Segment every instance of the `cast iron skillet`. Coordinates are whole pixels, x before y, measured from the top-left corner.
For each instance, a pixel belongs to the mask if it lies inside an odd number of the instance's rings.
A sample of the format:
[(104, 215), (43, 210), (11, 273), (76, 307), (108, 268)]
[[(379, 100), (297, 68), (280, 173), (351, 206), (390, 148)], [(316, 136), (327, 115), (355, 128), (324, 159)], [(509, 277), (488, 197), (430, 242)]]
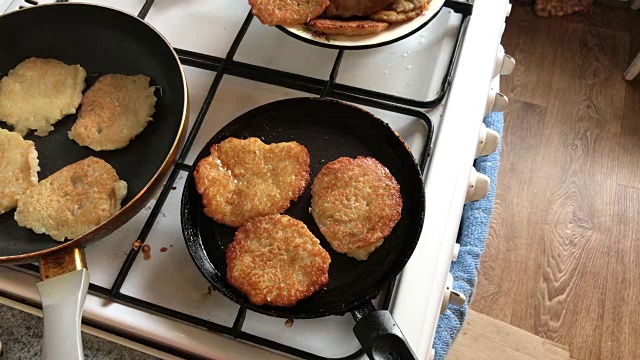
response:
[[(128, 182), (128, 193), (122, 203), (122, 209), (100, 226), (76, 239), (60, 243), (45, 235), (39, 235), (29, 229), (17, 226), (13, 211), (0, 215), (0, 263), (25, 263), (40, 260), (41, 279), (54, 278), (40, 284), (60, 280), (54, 277), (84, 266), (82, 247), (109, 234), (134, 216), (151, 198), (175, 160), (179, 147), (184, 139), (188, 113), (186, 80), (179, 60), (170, 44), (154, 29), (142, 20), (121, 11), (100, 6), (72, 3), (60, 3), (32, 7), (0, 16), (0, 76), (4, 76), (19, 63), (30, 57), (54, 58), (69, 64), (79, 64), (87, 70), (86, 91), (102, 74), (117, 73), (130, 75), (144, 74), (150, 77), (152, 85), (157, 86), (154, 120), (126, 147), (120, 150), (96, 152), (69, 139), (67, 133), (75, 121), (76, 115), (67, 116), (54, 125), (54, 129), (46, 138), (28, 134), (25, 139), (34, 141), (39, 157), (39, 179), (44, 179), (63, 167), (89, 156), (100, 157), (114, 167), (120, 178)], [(47, 348), (48, 332), (54, 330), (58, 335), (72, 337), (72, 329), (48, 328), (46, 301), (44, 294), (42, 298), (45, 308), (45, 348)], [(71, 359), (75, 356), (53, 352), (49, 358)], [(86, 292), (78, 287), (80, 309)], [(47, 351), (61, 350), (63, 344), (48, 347)], [(0, 126), (12, 130), (4, 123), (0, 122)]]
[[(183, 232), (188, 249), (194, 261), (202, 273), (217, 290), (233, 301), (251, 310), (267, 315), (285, 318), (313, 318), (352, 312), (357, 321), (354, 331), (369, 356), (375, 358), (396, 354), (402, 359), (415, 357), (388, 311), (372, 311), (371, 300), (398, 275), (410, 257), (417, 243), (423, 225), (425, 200), (422, 178), (414, 157), (399, 136), (383, 121), (362, 109), (337, 101), (314, 98), (294, 98), (266, 104), (239, 116), (216, 134), (201, 151), (193, 165), (209, 154), (209, 147), (229, 137), (243, 138), (258, 137), (266, 143), (297, 141), (306, 147), (310, 154), (310, 182), (305, 192), (285, 213), (304, 222), (330, 254), (329, 283), (317, 293), (291, 307), (256, 306), (226, 281), (226, 267), (225, 252), (235, 233), (235, 229), (218, 223), (204, 214), (200, 196), (196, 190), (192, 172), (188, 175), (183, 193), (181, 211)], [(400, 185), (403, 202), (402, 217), (384, 243), (365, 261), (359, 261), (334, 251), (320, 232), (309, 211), (311, 199), (310, 188), (313, 180), (324, 164), (341, 157), (372, 156), (389, 169)]]

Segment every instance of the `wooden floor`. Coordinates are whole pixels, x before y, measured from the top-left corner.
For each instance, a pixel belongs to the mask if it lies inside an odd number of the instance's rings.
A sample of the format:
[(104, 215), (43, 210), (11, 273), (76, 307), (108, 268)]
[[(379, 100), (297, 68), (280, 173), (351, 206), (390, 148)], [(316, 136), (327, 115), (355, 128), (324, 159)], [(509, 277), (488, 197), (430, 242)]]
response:
[(446, 358), (448, 360), (571, 360), (568, 347), (544, 339), (505, 323), (473, 311), (469, 311), (465, 321)]
[(504, 48), (517, 60), (516, 71), (502, 80), (502, 91), (510, 98), (506, 116), (496, 202), (485, 253), (481, 263), (478, 288), (471, 304), (472, 309), (545, 338), (570, 347), (574, 359), (640, 359), (640, 204), (640, 78), (630, 83), (623, 80), (623, 72), (631, 60), (640, 50), (640, 14), (626, 10), (596, 8), (593, 15), (549, 19), (536, 17), (529, 8), (514, 6), (503, 39)]

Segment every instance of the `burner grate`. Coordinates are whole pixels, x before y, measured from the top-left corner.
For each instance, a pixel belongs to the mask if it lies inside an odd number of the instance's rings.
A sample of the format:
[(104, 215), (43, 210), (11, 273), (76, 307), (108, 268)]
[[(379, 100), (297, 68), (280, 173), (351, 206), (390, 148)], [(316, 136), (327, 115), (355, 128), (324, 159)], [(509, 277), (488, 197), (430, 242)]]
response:
[[(216, 72), (205, 99), (180, 153), (178, 159), (156, 201), (137, 239), (144, 243), (150, 233), (175, 181), (180, 173), (190, 171), (191, 165), (186, 164), (186, 159), (224, 76), (229, 75), (300, 91), (315, 95), (344, 101), (406, 115), (422, 120), (427, 127), (427, 139), (418, 160), (421, 171), (424, 173), (430, 153), (434, 129), (433, 123), (424, 110), (435, 107), (442, 102), (449, 88), (460, 51), (463, 37), (473, 8), (473, 2), (462, 0), (446, 0), (444, 6), (464, 16), (457, 34), (456, 44), (438, 95), (433, 99), (421, 101), (337, 83), (336, 80), (345, 50), (338, 50), (330, 75), (327, 80), (323, 80), (236, 61), (234, 57), (253, 19), (250, 11), (246, 17), (226, 56), (222, 58), (182, 49), (175, 49), (183, 65)], [(111, 288), (91, 284), (89, 290), (92, 294), (163, 316), (176, 319), (211, 331), (282, 353), (305, 359), (319, 360), (328, 358), (242, 331), (247, 309), (241, 306), (231, 327), (216, 323), (124, 294), (121, 289), (140, 251), (140, 247), (130, 250)], [(91, 321), (83, 320), (86, 324), (114, 334), (187, 359), (199, 359), (192, 354), (103, 325)], [(394, 287), (392, 282), (382, 293), (379, 309), (389, 309)], [(138, 14), (139, 18), (144, 19), (152, 7), (155, 0), (146, 0)], [(3, 293), (2, 295), (39, 308), (39, 304), (19, 299), (12, 295)], [(361, 356), (365, 353), (361, 349), (356, 352), (340, 359), (353, 359)], [(19, 266), (30, 271), (38, 272), (38, 266), (33, 264)]]

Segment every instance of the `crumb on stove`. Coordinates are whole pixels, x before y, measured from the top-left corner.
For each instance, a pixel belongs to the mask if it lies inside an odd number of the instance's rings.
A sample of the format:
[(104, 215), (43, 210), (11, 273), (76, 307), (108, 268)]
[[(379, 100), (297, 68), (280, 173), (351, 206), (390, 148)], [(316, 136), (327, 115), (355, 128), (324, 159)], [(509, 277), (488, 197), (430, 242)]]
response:
[(291, 328), (293, 326), (294, 322), (294, 320), (292, 319), (287, 319), (284, 324), (286, 326), (284, 327)]
[(160, 252), (165, 252), (169, 249), (166, 247), (162, 247), (160, 250)]
[(133, 243), (132, 248), (137, 251), (142, 245), (143, 244), (141, 240), (137, 240)]

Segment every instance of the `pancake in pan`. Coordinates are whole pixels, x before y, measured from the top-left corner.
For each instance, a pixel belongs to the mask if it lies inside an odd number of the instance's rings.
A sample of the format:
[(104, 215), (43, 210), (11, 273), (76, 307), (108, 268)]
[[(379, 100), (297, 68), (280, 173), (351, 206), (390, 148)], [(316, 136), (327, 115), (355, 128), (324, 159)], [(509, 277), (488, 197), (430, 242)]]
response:
[(143, 131), (152, 117), (156, 100), (154, 93), (155, 87), (150, 87), (150, 78), (143, 75), (129, 76), (118, 74), (109, 74), (100, 77), (82, 98), (82, 105), (77, 120), (68, 135), (80, 145), (85, 146), (97, 151), (121, 149), (127, 146), (132, 139)]
[(362, 157), (352, 158), (342, 157), (325, 165), (319, 172), (312, 185), (312, 206), (311, 213), (321, 232), (336, 251), (361, 260), (366, 260), (373, 251), (383, 243), (385, 237), (389, 235), (401, 216), (402, 202), (399, 185), (387, 168), (371, 157)]
[(13, 126), (15, 131), (24, 136), (30, 130), (35, 130), (36, 135), (45, 136), (54, 129), (52, 125), (66, 115), (75, 113), (82, 97), (82, 91), (85, 85), (86, 72), (80, 65), (69, 65), (54, 59), (30, 58), (19, 64), (5, 77), (0, 80), (0, 119)]
[(103, 160), (95, 157), (88, 157), (65, 167), (43, 180), (20, 197), (14, 217), (20, 226), (27, 227), (40, 234), (46, 233), (56, 240), (74, 239), (98, 226), (121, 209), (121, 202), (127, 192), (127, 183), (119, 179), (114, 168)]
[(330, 260), (329, 254), (322, 248), (318, 240), (302, 222), (286, 215), (277, 214), (253, 219), (246, 222), (236, 233), (233, 241), (226, 250), (228, 282), (247, 296), (251, 302), (257, 305), (292, 306), (298, 301), (311, 295), (327, 283)]
[(0, 185), (0, 214), (4, 213), (16, 207), (18, 199), (21, 195), (38, 183), (38, 155), (33, 142), (22, 138), (20, 134), (3, 129), (0, 129)]
[(257, 217), (281, 213), (290, 206), (290, 202), (295, 200), (302, 194), (308, 183), (310, 158), (307, 149), (297, 142), (285, 142), (266, 145), (257, 138), (241, 139), (230, 138), (212, 146), (210, 155), (200, 160), (194, 172), (194, 177), (197, 190), (201, 195), (205, 214), (220, 223), (238, 228), (246, 221)]

